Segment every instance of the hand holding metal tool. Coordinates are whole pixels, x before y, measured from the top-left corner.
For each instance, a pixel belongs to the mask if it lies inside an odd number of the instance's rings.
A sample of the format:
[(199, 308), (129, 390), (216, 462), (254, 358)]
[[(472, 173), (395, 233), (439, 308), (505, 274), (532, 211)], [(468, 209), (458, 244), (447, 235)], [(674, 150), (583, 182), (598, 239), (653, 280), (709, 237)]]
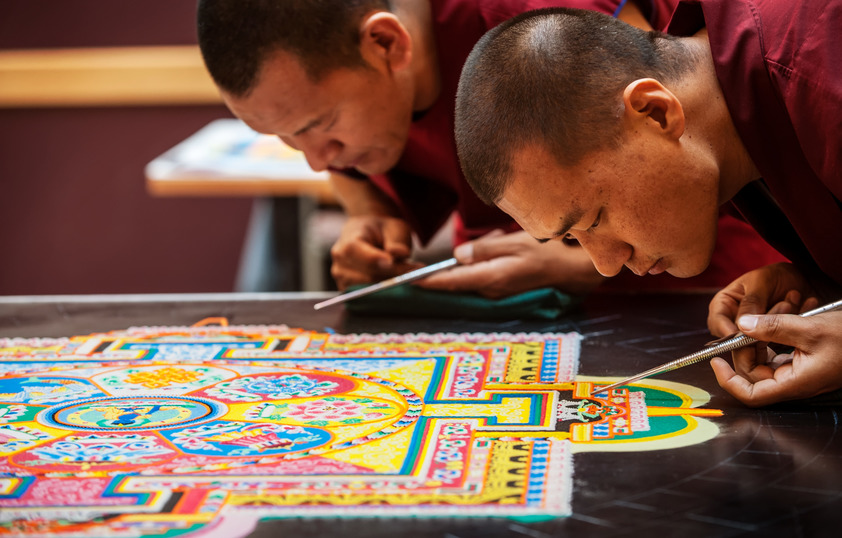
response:
[[(591, 395), (616, 388), (646, 378), (662, 373), (667, 372), (713, 358), (727, 352), (752, 344), (758, 340), (741, 333), (738, 333), (723, 340), (708, 346), (701, 350), (643, 372), (607, 386), (593, 388)], [(842, 308), (842, 300), (840, 300), (800, 314), (801, 317), (807, 317)]]
[(458, 260), (454, 257), (443, 261), (387, 279), (378, 283), (340, 295), (314, 305), (314, 309), (318, 310), (325, 307), (355, 299), (378, 291), (414, 281), (428, 276), (432, 274), (452, 267), (458, 264)]

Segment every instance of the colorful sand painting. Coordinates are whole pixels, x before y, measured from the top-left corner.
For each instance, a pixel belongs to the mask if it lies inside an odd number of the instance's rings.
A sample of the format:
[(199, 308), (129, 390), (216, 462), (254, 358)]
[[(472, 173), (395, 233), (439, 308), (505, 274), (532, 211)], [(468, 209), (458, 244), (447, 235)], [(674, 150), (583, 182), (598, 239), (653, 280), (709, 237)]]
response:
[(574, 456), (576, 452), (667, 449), (705, 441), (719, 433), (713, 419), (722, 412), (704, 407), (709, 395), (690, 386), (656, 380), (588, 397), (595, 382), (609, 384), (611, 379), (577, 377), (580, 336), (576, 334), (415, 334), (337, 335), (278, 326), (229, 326), (226, 319), (211, 318), (190, 327), (144, 327), (63, 339), (0, 339), (0, 534), (35, 536), (242, 536), (265, 517), (455, 516), (558, 517), (569, 515)]

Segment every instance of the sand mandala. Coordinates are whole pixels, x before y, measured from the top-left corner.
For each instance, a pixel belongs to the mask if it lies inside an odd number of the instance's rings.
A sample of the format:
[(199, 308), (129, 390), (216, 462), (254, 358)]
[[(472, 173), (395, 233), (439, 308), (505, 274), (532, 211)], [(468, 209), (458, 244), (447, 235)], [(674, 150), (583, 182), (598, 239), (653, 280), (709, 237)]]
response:
[(435, 516), (556, 517), (569, 516), (574, 453), (585, 451), (634, 451), (667, 449), (703, 442), (719, 433), (714, 420), (722, 411), (701, 407), (709, 401), (707, 393), (691, 386), (654, 380), (588, 397), (595, 383), (609, 384), (614, 378), (577, 377), (580, 335), (574, 333), (408, 334), (338, 335), (279, 326), (229, 326), (226, 319), (210, 318), (190, 327), (144, 327), (63, 339), (0, 339), (0, 535), (52, 536), (244, 536), (262, 518), (305, 517)]

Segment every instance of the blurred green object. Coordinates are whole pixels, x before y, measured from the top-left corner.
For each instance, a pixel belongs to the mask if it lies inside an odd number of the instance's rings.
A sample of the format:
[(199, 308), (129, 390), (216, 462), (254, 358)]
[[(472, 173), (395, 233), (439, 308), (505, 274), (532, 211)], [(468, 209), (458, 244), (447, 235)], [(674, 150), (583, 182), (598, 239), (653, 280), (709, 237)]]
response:
[[(481, 319), (536, 319), (551, 320), (559, 318), (574, 309), (581, 301), (581, 297), (568, 295), (552, 288), (542, 288), (500, 299), (489, 299), (476, 294), (445, 292), (426, 289), (411, 285), (405, 285), (387, 289), (349, 301), (344, 305), (349, 312), (361, 314), (380, 315), (386, 314), (421, 317)], [(347, 291), (359, 288), (354, 286)]]

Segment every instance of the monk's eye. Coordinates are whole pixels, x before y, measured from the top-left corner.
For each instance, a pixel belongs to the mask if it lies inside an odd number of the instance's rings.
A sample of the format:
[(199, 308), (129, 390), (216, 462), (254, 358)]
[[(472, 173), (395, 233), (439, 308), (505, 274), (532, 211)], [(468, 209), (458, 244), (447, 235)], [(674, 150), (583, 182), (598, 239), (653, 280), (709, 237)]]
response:
[(602, 214), (602, 210), (600, 210), (596, 218), (592, 224), (589, 228), (589, 230), (592, 230), (596, 228), (600, 223)]
[(578, 240), (572, 235), (572, 234), (568, 233), (561, 238), (562, 243), (563, 243), (570, 246), (578, 246), (579, 244)]

